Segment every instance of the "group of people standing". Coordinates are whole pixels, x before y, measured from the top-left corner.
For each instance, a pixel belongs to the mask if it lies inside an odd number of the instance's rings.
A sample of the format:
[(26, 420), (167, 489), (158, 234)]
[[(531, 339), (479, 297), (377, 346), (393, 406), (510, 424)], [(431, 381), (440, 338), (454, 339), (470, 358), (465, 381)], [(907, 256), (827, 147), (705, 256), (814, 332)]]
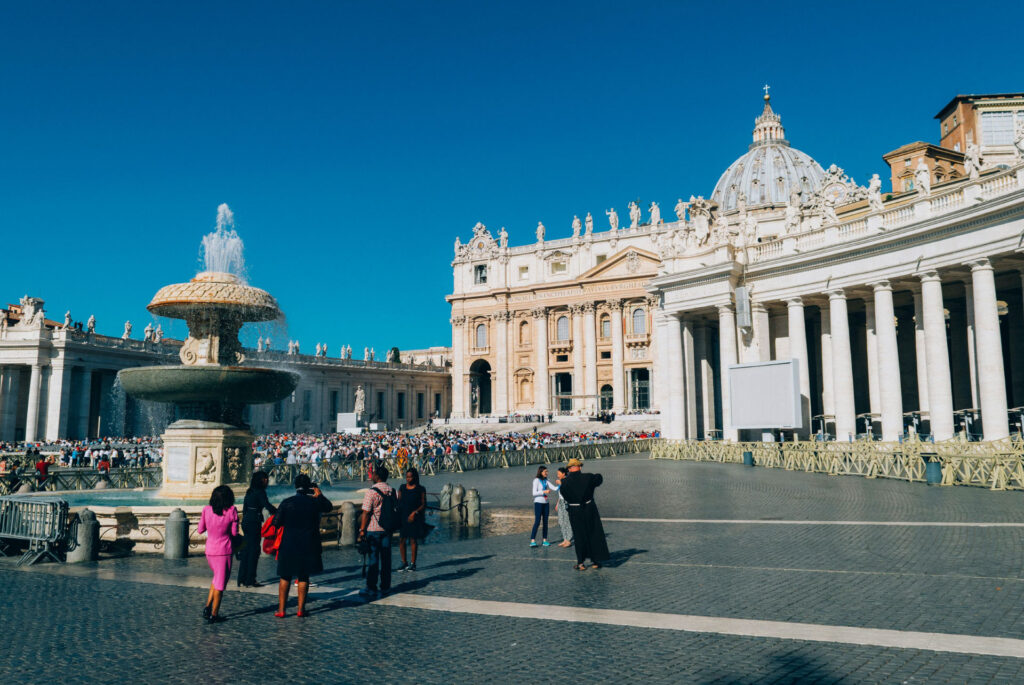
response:
[(532, 484), (532, 491), (534, 507), (534, 521), (530, 537), (530, 548), (538, 548), (537, 533), (540, 527), (543, 547), (551, 546), (547, 539), (550, 497), (554, 492), (557, 496), (555, 507), (562, 536), (561, 547), (575, 546), (577, 562), (574, 568), (581, 570), (587, 569), (586, 560), (590, 558), (592, 568), (597, 569), (610, 557), (599, 513), (594, 498), (594, 490), (604, 482), (601, 474), (587, 474), (582, 472), (583, 461), (571, 458), (566, 467), (557, 469), (558, 474), (554, 484), (548, 480), (548, 466), (539, 466)]

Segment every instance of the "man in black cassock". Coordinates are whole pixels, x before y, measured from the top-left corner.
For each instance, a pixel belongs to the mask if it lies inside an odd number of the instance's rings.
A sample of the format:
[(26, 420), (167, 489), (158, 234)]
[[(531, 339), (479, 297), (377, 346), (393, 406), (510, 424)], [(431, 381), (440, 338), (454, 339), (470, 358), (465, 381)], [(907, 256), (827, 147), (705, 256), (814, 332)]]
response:
[(586, 569), (584, 562), (588, 557), (592, 562), (592, 568), (597, 568), (610, 558), (599, 513), (594, 498), (594, 489), (602, 484), (604, 478), (599, 474), (585, 474), (581, 472), (582, 462), (576, 458), (568, 461), (568, 475), (564, 478), (560, 487), (560, 494), (567, 504), (570, 523), (572, 528), (577, 559), (576, 570)]

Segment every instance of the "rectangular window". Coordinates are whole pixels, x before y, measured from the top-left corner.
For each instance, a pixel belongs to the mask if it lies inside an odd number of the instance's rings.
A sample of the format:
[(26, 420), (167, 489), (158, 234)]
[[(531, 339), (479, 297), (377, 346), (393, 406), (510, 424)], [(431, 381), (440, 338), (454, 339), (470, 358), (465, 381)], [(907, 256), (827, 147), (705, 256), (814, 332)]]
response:
[(400, 391), (397, 395), (397, 418), (401, 420), (405, 418), (405, 393)]
[(529, 266), (520, 266), (518, 270), (519, 278), (520, 281), (528, 280), (529, 276)]
[(1013, 145), (1013, 112), (982, 112), (982, 144), (986, 146), (1003, 145)]
[(424, 393), (417, 393), (417, 419), (424, 419), (425, 402)]
[(611, 352), (609, 351), (602, 351), (600, 354), (600, 358), (603, 360), (607, 359), (611, 359)]
[(385, 392), (377, 392), (377, 412), (376, 421), (383, 421), (385, 414)]
[(312, 390), (304, 390), (303, 395), (303, 402), (302, 415), (303, 421), (311, 421), (312, 403)]
[(607, 260), (607, 255), (603, 254), (596, 256), (596, 261), (595, 265), (599, 265)]
[(330, 418), (332, 419), (336, 418), (338, 412), (339, 404), (339, 392), (335, 390), (330, 392)]
[(568, 362), (568, 355), (556, 355), (556, 362)]
[(565, 262), (560, 261), (558, 262), (551, 262), (551, 274), (564, 274), (567, 270), (567, 266)]
[(475, 284), (487, 284), (487, 265), (477, 265), (474, 269), (474, 280)]
[(272, 421), (279, 424), (283, 419), (283, 404), (284, 400), (279, 400), (273, 404)]
[(441, 393), (435, 393), (434, 398), (434, 407), (435, 413), (439, 416), (441, 412)]

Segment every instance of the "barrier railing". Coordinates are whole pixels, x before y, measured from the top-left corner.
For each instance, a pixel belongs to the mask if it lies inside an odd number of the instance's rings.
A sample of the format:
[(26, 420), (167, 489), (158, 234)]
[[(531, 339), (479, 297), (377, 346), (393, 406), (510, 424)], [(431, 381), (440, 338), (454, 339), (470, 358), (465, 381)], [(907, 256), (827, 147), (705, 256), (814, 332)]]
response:
[(869, 478), (890, 478), (914, 482), (924, 482), (927, 461), (936, 459), (941, 465), (942, 485), (963, 485), (985, 487), (995, 490), (1024, 490), (1024, 443), (1017, 439), (983, 442), (968, 442), (958, 439), (931, 444), (911, 439), (901, 443), (865, 441), (843, 442), (796, 442), (774, 443), (752, 442), (717, 442), (658, 440), (651, 450), (651, 458), (732, 463), (741, 463), (745, 452), (752, 452), (756, 466), (834, 475), (851, 475)]
[(68, 503), (60, 498), (41, 496), (0, 496), (0, 554), (8, 556), (7, 551), (11, 547), (7, 540), (28, 541), (29, 546), (18, 561), (18, 565), (31, 564), (47, 556), (60, 563), (58, 553), (66, 538), (68, 526)]

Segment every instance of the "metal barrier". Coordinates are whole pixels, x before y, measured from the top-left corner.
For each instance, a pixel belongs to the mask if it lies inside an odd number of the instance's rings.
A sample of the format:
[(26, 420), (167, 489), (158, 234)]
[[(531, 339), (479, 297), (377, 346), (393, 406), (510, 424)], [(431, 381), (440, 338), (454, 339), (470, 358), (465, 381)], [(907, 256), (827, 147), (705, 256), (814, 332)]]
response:
[(57, 554), (67, 539), (69, 503), (59, 498), (42, 496), (0, 496), (0, 554), (7, 556), (8, 545), (3, 540), (17, 540), (28, 541), (29, 547), (18, 561), (18, 565), (31, 564), (47, 556), (58, 562), (62, 561)]

